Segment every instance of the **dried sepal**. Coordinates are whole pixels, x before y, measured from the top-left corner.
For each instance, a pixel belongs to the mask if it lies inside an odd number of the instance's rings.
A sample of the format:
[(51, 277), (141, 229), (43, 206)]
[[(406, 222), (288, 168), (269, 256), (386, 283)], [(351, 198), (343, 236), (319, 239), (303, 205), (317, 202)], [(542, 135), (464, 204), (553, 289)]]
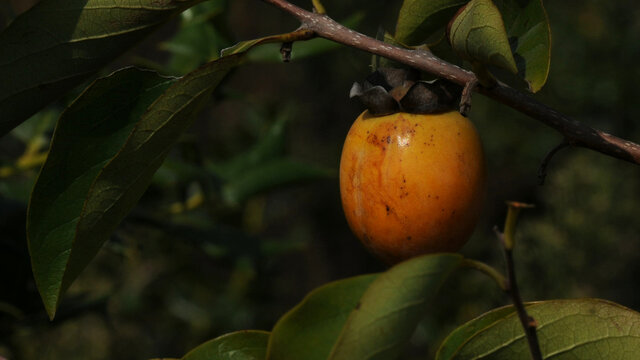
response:
[(380, 116), (400, 112), (417, 113), (422, 114), (446, 112), (458, 107), (462, 87), (444, 80), (423, 81), (419, 80), (419, 73), (412, 69), (380, 68), (368, 76), (362, 84), (354, 83), (350, 92), (350, 98), (356, 98), (365, 105), (371, 115)]

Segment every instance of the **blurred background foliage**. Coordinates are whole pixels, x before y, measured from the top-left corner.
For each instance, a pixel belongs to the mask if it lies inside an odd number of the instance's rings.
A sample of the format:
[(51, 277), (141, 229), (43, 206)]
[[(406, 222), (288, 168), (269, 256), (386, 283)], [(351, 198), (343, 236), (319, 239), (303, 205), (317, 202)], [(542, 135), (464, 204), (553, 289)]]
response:
[[(0, 359), (142, 359), (154, 357), (179, 357), (198, 344), (229, 331), (252, 328), (267, 330), (311, 289), (334, 279), (384, 270), (384, 266), (365, 252), (348, 228), (341, 209), (337, 173), (342, 141), (361, 108), (347, 98), (351, 83), (368, 75), (371, 56), (318, 39), (294, 45), (292, 63), (281, 64), (277, 45), (254, 50), (248, 63), (229, 75), (191, 131), (185, 135), (156, 176), (143, 199), (69, 291), (54, 322), (49, 322), (34, 286), (25, 239), (25, 214), (29, 193), (43, 159), (58, 115), (78, 92), (47, 108), (0, 141)], [(537, 208), (524, 212), (518, 229), (517, 268), (525, 300), (585, 297), (605, 298), (639, 310), (640, 295), (635, 286), (640, 270), (640, 168), (585, 149), (569, 147), (556, 155), (549, 166), (545, 186), (538, 185), (537, 169), (545, 154), (562, 140), (560, 134), (500, 104), (475, 95), (471, 115), (485, 142), (490, 181), (483, 218), (463, 254), (502, 267), (502, 256), (491, 227), (504, 222), (506, 199), (534, 203)], [(640, 80), (640, 8), (603, 0), (545, 2), (552, 28), (553, 44), (550, 80), (536, 98), (587, 124), (639, 142), (637, 85)], [(207, 1), (185, 12), (103, 72), (133, 64), (175, 76), (187, 73), (235, 42), (294, 29), (299, 24), (291, 17), (256, 0)], [(419, 327), (405, 358), (418, 359), (433, 353), (444, 336), (457, 325), (509, 301), (487, 277), (470, 271), (460, 271), (446, 283), (431, 313)], [(401, 1), (325, 1), (330, 16), (373, 36), (382, 28), (392, 31)], [(0, 26), (4, 26), (30, 2), (0, 2)], [(297, 1), (307, 8), (311, 2)]]

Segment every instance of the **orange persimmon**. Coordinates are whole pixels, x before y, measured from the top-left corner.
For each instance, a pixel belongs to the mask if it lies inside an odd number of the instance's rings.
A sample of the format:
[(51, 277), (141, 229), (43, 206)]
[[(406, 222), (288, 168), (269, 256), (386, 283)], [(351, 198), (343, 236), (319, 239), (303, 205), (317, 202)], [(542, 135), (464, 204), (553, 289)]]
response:
[(366, 110), (356, 120), (349, 131), (342, 152), (340, 167), (340, 186), (343, 208), (350, 228), (366, 247), (385, 262), (392, 264), (415, 256), (429, 253), (458, 251), (472, 234), (480, 212), (485, 190), (485, 162), (481, 143), (476, 130), (471, 122), (456, 111), (434, 114), (414, 114), (400, 112), (384, 116), (372, 116)]

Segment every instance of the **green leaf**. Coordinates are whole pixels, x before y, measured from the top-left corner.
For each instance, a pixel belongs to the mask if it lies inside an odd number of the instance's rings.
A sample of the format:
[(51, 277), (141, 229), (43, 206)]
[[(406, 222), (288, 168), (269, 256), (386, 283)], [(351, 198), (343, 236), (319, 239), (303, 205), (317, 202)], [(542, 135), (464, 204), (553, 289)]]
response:
[(395, 40), (406, 45), (417, 45), (422, 43), (432, 34), (446, 25), (459, 7), (469, 1), (467, 0), (405, 0), (401, 7), (396, 25), (395, 36)]
[(269, 344), (267, 359), (272, 360), (289, 359), (326, 360), (350, 314), (358, 305), (360, 299), (372, 282), (377, 278), (379, 274), (369, 274), (341, 280), (327, 284), (314, 290), (307, 295), (304, 300), (281, 318), (274, 326)]
[(105, 2), (101, 0), (43, 0), (14, 20), (0, 35), (0, 112), (0, 136), (4, 135), (31, 115), (89, 78), (105, 65), (134, 45), (174, 15), (201, 0), (123, 0), (116, 2)]
[(464, 325), (454, 330), (443, 342), (436, 355), (436, 360), (446, 359), (450, 359), (457, 350), (473, 335), (498, 321), (515, 312), (515, 308), (511, 306), (507, 306), (489, 312), (477, 318), (470, 321)]
[(221, 56), (226, 56), (239, 53), (245, 52), (253, 48), (258, 45), (274, 43), (279, 43), (287, 41), (287, 36), (290, 34), (281, 34), (269, 36), (264, 37), (240, 42), (228, 48), (223, 49), (221, 52)]
[(92, 184), (102, 168), (115, 156), (146, 109), (173, 81), (159, 76), (153, 72), (128, 68), (97, 80), (61, 115), (56, 128), (48, 157), (42, 169), (32, 193), (28, 214), (28, 240), (35, 280), (48, 313), (53, 316), (62, 287), (63, 279), (73, 275), (66, 272), (74, 241), (97, 241), (93, 239), (77, 239), (76, 234), (79, 217)]
[(523, 1), (509, 0), (496, 0), (496, 4), (501, 11), (516, 63), (518, 70), (518, 75), (527, 81), (529, 88), (532, 92), (537, 92), (546, 82), (550, 70), (551, 33), (547, 15), (541, 0), (527, 0)]
[[(530, 303), (526, 305), (527, 312), (535, 319), (538, 325), (538, 336), (544, 359), (608, 359), (629, 360), (636, 359), (640, 350), (640, 314), (622, 306), (608, 301), (596, 299), (582, 299), (578, 300), (556, 300)], [(482, 359), (529, 360), (530, 356), (523, 330), (517, 315), (514, 311), (500, 308), (471, 321), (452, 333), (444, 342), (439, 353), (438, 360), (455, 359)]]
[(320, 167), (286, 158), (279, 158), (262, 163), (252, 168), (247, 169), (242, 173), (230, 179), (223, 187), (222, 192), (224, 200), (229, 204), (236, 205), (241, 203), (251, 196), (271, 189), (275, 187), (289, 185), (333, 175), (331, 171)]
[(267, 36), (265, 37), (249, 40), (240, 42), (228, 48), (222, 50), (221, 56), (226, 56), (246, 52), (259, 45), (297, 41), (303, 38), (307, 38), (312, 34), (310, 30), (300, 29), (292, 32)]
[(269, 332), (254, 330), (244, 330), (226, 334), (206, 342), (198, 346), (185, 355), (181, 360), (264, 360), (266, 356), (267, 345), (269, 340)]
[(333, 360), (344, 359), (393, 359), (398, 357), (404, 346), (410, 339), (418, 323), (428, 310), (428, 304), (446, 278), (461, 262), (462, 256), (455, 254), (438, 254), (418, 257), (399, 264), (382, 274), (371, 284), (360, 300), (359, 305), (350, 315), (329, 359)]
[(456, 16), (450, 24), (449, 32), (449, 39), (453, 49), (457, 54), (473, 63), (492, 65), (506, 69), (515, 74), (518, 72), (501, 15), (498, 9), (491, 0), (471, 0)]
[[(35, 186), (28, 214), (28, 237), (34, 275), (49, 316), (53, 318), (62, 294), (96, 254), (105, 241), (142, 195), (156, 170), (161, 165), (171, 146), (192, 123), (196, 113), (228, 71), (242, 61), (242, 56), (236, 55), (216, 60), (181, 78), (162, 93), (162, 88), (140, 101), (133, 100), (141, 90), (136, 84), (129, 84), (131, 91), (111, 84), (113, 80), (101, 80), (92, 85), (102, 91), (88, 90), (63, 114), (54, 135), (49, 157)], [(148, 104), (161, 94), (144, 113)], [(128, 120), (120, 125), (122, 116)]]

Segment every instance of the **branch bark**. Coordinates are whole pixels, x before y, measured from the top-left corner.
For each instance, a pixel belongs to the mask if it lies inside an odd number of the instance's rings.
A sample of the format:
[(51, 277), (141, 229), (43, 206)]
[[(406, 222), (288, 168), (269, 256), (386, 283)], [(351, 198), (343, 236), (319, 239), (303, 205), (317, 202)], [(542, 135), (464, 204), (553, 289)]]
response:
[[(444, 61), (427, 51), (401, 48), (364, 35), (345, 27), (326, 15), (307, 11), (284, 0), (262, 0), (296, 17), (306, 29), (313, 31), (316, 36), (328, 39), (338, 43), (384, 57), (432, 74), (463, 86), (478, 80), (476, 76), (471, 72)], [(512, 88), (499, 81), (494, 87), (484, 87), (479, 85), (474, 87), (475, 91), (511, 107), (541, 122), (563, 134), (566, 140), (575, 146), (585, 147), (616, 158), (640, 165), (640, 145), (593, 128), (571, 118), (549, 107), (530, 96)]]

